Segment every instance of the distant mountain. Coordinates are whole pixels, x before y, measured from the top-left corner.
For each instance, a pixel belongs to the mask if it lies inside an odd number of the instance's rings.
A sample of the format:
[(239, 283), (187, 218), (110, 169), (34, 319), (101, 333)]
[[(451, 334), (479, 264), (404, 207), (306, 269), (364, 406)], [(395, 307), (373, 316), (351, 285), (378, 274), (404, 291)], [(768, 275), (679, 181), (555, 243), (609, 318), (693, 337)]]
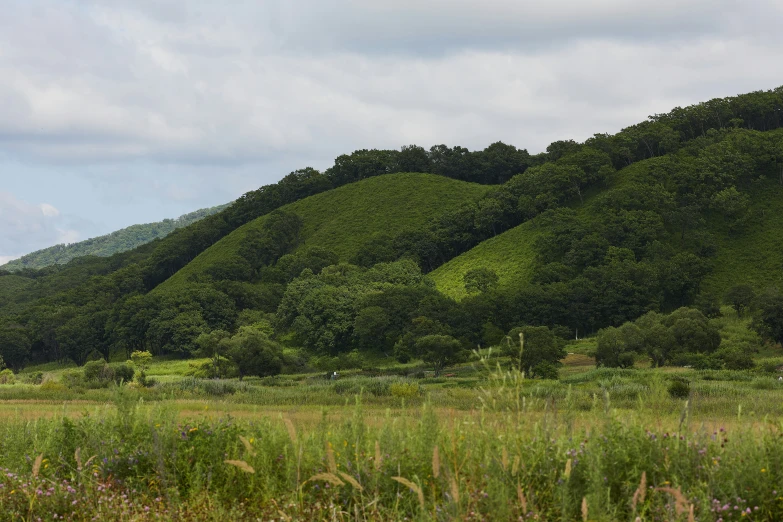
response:
[(34, 252), (0, 266), (1, 269), (13, 272), (27, 268), (38, 269), (58, 264), (65, 264), (77, 257), (89, 256), (108, 257), (114, 254), (131, 250), (139, 246), (164, 237), (179, 228), (185, 227), (208, 216), (219, 212), (231, 204), (227, 204), (198, 210), (183, 215), (175, 219), (165, 219), (159, 222), (135, 225), (101, 236), (70, 244), (60, 244), (40, 250)]

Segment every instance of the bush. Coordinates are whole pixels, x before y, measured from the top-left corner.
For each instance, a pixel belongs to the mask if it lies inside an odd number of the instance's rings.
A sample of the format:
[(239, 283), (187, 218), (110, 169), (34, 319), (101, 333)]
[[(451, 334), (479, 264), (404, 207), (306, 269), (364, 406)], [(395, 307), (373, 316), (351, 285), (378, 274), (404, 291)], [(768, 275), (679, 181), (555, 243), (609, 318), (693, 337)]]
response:
[(406, 398), (410, 398), (417, 397), (421, 395), (421, 389), (418, 383), (394, 383), (390, 385), (389, 390), (393, 397)]
[(126, 363), (118, 363), (110, 366), (110, 369), (113, 370), (114, 375), (114, 379), (116, 383), (128, 383), (132, 381), (135, 374), (134, 368), (130, 365)]
[(0, 384), (15, 384), (15, 377), (13, 371), (9, 369), (5, 369), (0, 372)]
[(778, 373), (778, 366), (775, 362), (771, 361), (765, 361), (757, 367), (757, 370), (762, 373), (774, 374)]
[(108, 365), (104, 359), (94, 361), (90, 361), (85, 364), (83, 368), (84, 378), (89, 385), (105, 385), (114, 379), (114, 370), (110, 367)]
[(723, 361), (714, 355), (710, 356), (700, 353), (684, 353), (676, 355), (671, 364), (676, 366), (691, 367), (698, 370), (721, 370), (724, 366)]
[(559, 371), (557, 366), (550, 362), (542, 362), (533, 367), (533, 375), (542, 379), (558, 380), (559, 376)]
[(723, 361), (724, 367), (729, 370), (746, 370), (754, 368), (755, 364), (749, 352), (738, 348), (728, 348), (721, 350), (715, 354), (716, 357)]
[(67, 388), (72, 389), (83, 389), (86, 387), (86, 383), (85, 376), (83, 371), (70, 371), (62, 374), (60, 380), (61, 384)]
[(43, 372), (35, 372), (24, 374), (20, 376), (23, 382), (30, 384), (38, 385), (42, 383), (43, 379)]
[(199, 363), (190, 363), (190, 369), (186, 371), (185, 375), (205, 379), (228, 378), (235, 377), (237, 372), (233, 363), (226, 358), (219, 356), (216, 361), (211, 359), (207, 361)]
[(42, 392), (64, 392), (69, 389), (62, 383), (51, 379), (42, 383), (40, 388)]
[(682, 378), (674, 378), (668, 387), (668, 392), (671, 397), (677, 399), (682, 399), (690, 397), (690, 386), (688, 381)]

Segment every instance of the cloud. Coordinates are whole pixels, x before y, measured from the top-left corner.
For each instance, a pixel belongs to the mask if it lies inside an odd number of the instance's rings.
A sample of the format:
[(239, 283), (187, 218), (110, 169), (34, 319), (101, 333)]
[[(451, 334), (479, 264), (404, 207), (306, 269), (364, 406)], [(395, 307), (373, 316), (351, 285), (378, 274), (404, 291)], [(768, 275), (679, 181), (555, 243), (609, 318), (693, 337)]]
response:
[[(94, 233), (173, 216), (202, 206), (222, 203), (305, 165), (325, 169), (337, 155), (361, 148), (393, 148), (412, 143), (428, 146), (439, 143), (480, 149), (499, 139), (537, 153), (558, 138), (583, 140), (597, 132), (615, 132), (652, 114), (715, 97), (779, 86), (783, 77), (782, 3), (771, 0), (665, 0), (643, 3), (633, 0), (481, 0), (376, 0), (315, 0), (221, 3), (204, 0), (129, 0), (62, 2), (55, 0), (10, 0), (0, 20), (0, 174), (13, 176), (11, 164), (62, 178), (58, 199), (38, 195), (41, 177), (16, 183), (14, 193), (30, 201), (47, 201), (62, 212), (51, 220), (80, 217), (104, 227)], [(70, 222), (62, 230), (87, 230)]]
[(61, 243), (70, 243), (79, 240), (79, 233), (68, 227), (68, 221), (60, 218), (60, 213), (54, 206), (44, 203), (35, 205), (19, 199), (9, 192), (0, 191), (0, 239), (0, 257), (7, 260), (18, 257), (30, 251)]

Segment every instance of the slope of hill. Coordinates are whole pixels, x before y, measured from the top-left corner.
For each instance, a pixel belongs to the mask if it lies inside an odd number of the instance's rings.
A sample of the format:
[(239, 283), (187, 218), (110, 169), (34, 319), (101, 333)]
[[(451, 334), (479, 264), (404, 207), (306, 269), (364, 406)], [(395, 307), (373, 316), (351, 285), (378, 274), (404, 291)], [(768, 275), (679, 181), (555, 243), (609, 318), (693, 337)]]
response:
[(430, 275), (439, 291), (455, 299), (460, 299), (467, 295), (464, 285), (464, 276), (468, 271), (478, 268), (488, 268), (497, 274), (499, 287), (511, 287), (520, 286), (530, 280), (535, 256), (534, 242), (540, 233), (534, 228), (534, 219), (481, 243), (467, 252), (451, 260), (435, 270)]
[[(434, 217), (455, 209), (465, 203), (476, 200), (487, 192), (492, 186), (464, 182), (432, 174), (400, 173), (370, 178), (329, 191), (315, 195), (285, 206), (281, 210), (293, 212), (303, 219), (302, 240), (300, 247), (322, 247), (333, 251), (345, 262), (356, 253), (365, 240), (379, 233), (392, 235), (403, 230), (424, 228)], [(202, 274), (228, 257), (237, 253), (248, 232), (260, 229), (267, 217), (262, 216), (236, 230), (206, 250), (159, 287), (163, 289), (183, 284), (195, 276)]]
[(702, 285), (703, 291), (722, 297), (726, 290), (736, 285), (747, 284), (759, 291), (772, 287), (783, 287), (783, 186), (779, 183), (768, 180), (749, 188), (752, 204), (752, 217), (746, 226), (733, 233), (718, 219), (710, 220), (710, 227), (715, 234), (717, 246), (717, 251), (712, 270), (706, 277)]
[(16, 271), (27, 268), (32, 269), (38, 269), (57, 264), (65, 264), (76, 257), (90, 256), (107, 257), (117, 253), (124, 252), (168, 235), (175, 230), (189, 225), (224, 209), (231, 204), (217, 206), (198, 210), (183, 215), (175, 219), (168, 219), (158, 222), (134, 225), (113, 232), (105, 235), (70, 244), (61, 244), (36, 251), (9, 262), (0, 268), (9, 271)]
[[(713, 210), (704, 212), (696, 221), (703, 220), (703, 231), (714, 254), (708, 258), (709, 270), (700, 286), (700, 291), (721, 298), (730, 287), (746, 283), (760, 292), (769, 287), (783, 287), (783, 182), (771, 179), (775, 173), (756, 172), (757, 179), (742, 186), (742, 192), (748, 196), (748, 208), (742, 226)], [(488, 268), (497, 274), (499, 288), (519, 288), (530, 282), (535, 266), (535, 240), (551, 230), (535, 225), (540, 218), (535, 218), (486, 241), (448, 261), (430, 274), (440, 291), (456, 299), (466, 297), (463, 277), (468, 271), (477, 268)], [(606, 181), (604, 187), (590, 192), (582, 205), (575, 201), (570, 205), (584, 223), (600, 221), (607, 211), (603, 202), (618, 197), (636, 182), (656, 183), (660, 160), (652, 158), (637, 162), (620, 170)], [(689, 247), (689, 240), (680, 241), (675, 233), (669, 240), (671, 248), (678, 250)], [(783, 132), (777, 130), (766, 132), (768, 138), (783, 145)]]
[(22, 290), (34, 282), (31, 279), (11, 274), (11, 275), (0, 276), (0, 295), (9, 295), (14, 292)]

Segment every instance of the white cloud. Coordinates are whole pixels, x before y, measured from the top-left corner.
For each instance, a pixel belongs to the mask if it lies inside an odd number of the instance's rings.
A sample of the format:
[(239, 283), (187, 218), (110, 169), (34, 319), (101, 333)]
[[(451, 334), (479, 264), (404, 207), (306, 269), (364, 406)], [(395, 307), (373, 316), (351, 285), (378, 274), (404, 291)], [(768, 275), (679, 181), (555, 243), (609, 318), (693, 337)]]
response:
[[(133, 0), (65, 2), (54, 0), (10, 0), (0, 24), (0, 159), (47, 169), (91, 183), (95, 194), (80, 190), (64, 191), (58, 200), (41, 196), (65, 215), (74, 201), (85, 219), (118, 229), (105, 210), (110, 205), (114, 215), (129, 215), (132, 204), (145, 209), (121, 224), (152, 221), (151, 208), (177, 208), (155, 214), (155, 220), (207, 204), (219, 204), (303, 166), (328, 167), (335, 156), (361, 148), (393, 148), (412, 143), (428, 146), (438, 143), (481, 148), (499, 139), (537, 153), (554, 139), (584, 139), (597, 132), (614, 132), (649, 115), (710, 98), (775, 87), (782, 83), (783, 3), (771, 0), (665, 0), (643, 3), (633, 0), (486, 0), (268, 1), (224, 4), (205, 0)], [(30, 178), (26, 200), (35, 190), (36, 179)], [(18, 239), (22, 252), (34, 243)]]
[(39, 206), (44, 216), (49, 217), (57, 217), (60, 213), (58, 209), (51, 205), (46, 203), (41, 203)]
[(68, 227), (68, 221), (63, 219), (57, 209), (51, 205), (45, 203), (39, 204), (32, 204), (18, 198), (9, 192), (0, 191), (0, 256), (13, 259), (34, 250), (47, 247), (56, 244), (73, 242), (79, 240), (79, 233)]

